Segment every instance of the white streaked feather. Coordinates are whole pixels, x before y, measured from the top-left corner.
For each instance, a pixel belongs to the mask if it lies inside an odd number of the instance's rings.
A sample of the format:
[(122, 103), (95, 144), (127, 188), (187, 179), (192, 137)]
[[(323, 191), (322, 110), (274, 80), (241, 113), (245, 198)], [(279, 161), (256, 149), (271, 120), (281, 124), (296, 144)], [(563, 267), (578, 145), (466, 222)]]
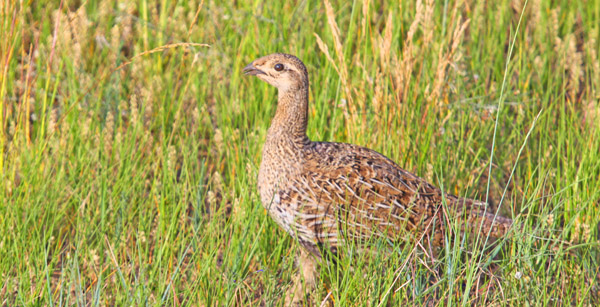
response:
[(399, 230), (400, 228), (396, 225), (392, 223), (386, 222), (382, 222), (378, 224), (379, 226), (390, 227), (395, 228), (393, 229)]
[(391, 206), (386, 205), (382, 203), (375, 203), (375, 207), (386, 209), (391, 209)]
[(331, 218), (330, 216), (324, 213), (314, 214), (305, 214), (307, 213), (296, 212), (295, 215), (296, 218), (303, 219), (320, 219)]
[(393, 199), (392, 202), (394, 205), (406, 211), (406, 207), (395, 199)]
[(391, 217), (392, 217), (399, 220), (403, 221), (407, 221), (408, 219), (404, 217), (402, 217), (398, 215), (392, 214)]
[(372, 189), (374, 186), (359, 178), (358, 181), (359, 182), (365, 185), (370, 189)]

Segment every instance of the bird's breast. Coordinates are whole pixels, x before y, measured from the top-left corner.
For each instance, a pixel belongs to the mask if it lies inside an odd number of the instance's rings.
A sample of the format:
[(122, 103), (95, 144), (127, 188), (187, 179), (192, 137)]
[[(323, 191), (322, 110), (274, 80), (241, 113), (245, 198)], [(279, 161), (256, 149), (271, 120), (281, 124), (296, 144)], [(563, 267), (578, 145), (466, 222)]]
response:
[(263, 153), (258, 176), (258, 187), (262, 202), (265, 207), (268, 208), (273, 204), (275, 197), (277, 191), (287, 186), (290, 179), (293, 175), (301, 166), (297, 156), (293, 155), (293, 150), (288, 150), (279, 144), (267, 141), (263, 149)]

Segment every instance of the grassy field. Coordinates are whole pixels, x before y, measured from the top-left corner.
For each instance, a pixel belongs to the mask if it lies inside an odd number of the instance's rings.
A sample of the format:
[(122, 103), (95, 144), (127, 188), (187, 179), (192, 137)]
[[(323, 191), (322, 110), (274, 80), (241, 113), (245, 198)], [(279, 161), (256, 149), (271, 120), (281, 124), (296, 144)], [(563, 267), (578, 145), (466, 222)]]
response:
[[(429, 1), (314, 1), (284, 2), (264, 1), (63, 1), (2, 1), (0, 5), (0, 123), (0, 306), (114, 305), (119, 306), (162, 305), (280, 305), (296, 270), (294, 259), (300, 248), (269, 218), (259, 201), (256, 184), (262, 144), (276, 106), (276, 89), (242, 74), (240, 69), (259, 56), (279, 51), (297, 55), (308, 66), (311, 82), (308, 135), (311, 139), (355, 143), (382, 152), (408, 170), (454, 194), (488, 200), (492, 208), (518, 221), (511, 237), (487, 248), (465, 241), (459, 232), (450, 235), (437, 260), (426, 257), (412, 241), (395, 247), (391, 253), (354, 254), (351, 245), (337, 264), (322, 266), (318, 287), (306, 305), (365, 306), (410, 304), (436, 306), (463, 305), (597, 305), (600, 301), (600, 25), (600, 1)], [(373, 249), (390, 250), (375, 244)]]

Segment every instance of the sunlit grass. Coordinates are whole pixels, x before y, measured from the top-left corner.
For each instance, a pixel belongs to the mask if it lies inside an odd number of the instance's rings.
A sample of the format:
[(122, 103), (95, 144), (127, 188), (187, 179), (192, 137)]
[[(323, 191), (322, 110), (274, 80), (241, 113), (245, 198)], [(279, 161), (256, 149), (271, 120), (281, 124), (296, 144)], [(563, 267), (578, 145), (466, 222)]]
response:
[[(332, 2), (322, 1), (281, 2), (143, 1), (133, 2), (99, 1), (64, 1), (4, 2), (0, 7), (0, 97), (1, 101), (0, 160), (0, 305), (280, 305), (296, 270), (294, 260), (299, 248), (267, 215), (258, 198), (256, 180), (263, 140), (276, 106), (276, 89), (241, 74), (241, 68), (257, 57), (278, 51), (296, 54), (308, 67), (311, 82), (308, 136), (314, 140), (350, 142), (374, 149), (452, 194), (485, 199), (489, 181), (490, 208), (519, 222), (508, 238), (482, 248), (458, 232), (451, 234), (435, 260), (414, 242), (374, 242), (372, 249), (387, 252), (359, 253), (352, 244), (343, 250), (343, 257), (321, 266), (319, 284), (307, 305), (396, 305), (403, 303), (426, 305), (595, 305), (599, 302), (600, 130), (599, 1), (527, 1), (508, 1), (494, 5), (473, 1), (462, 3), (425, 1), (382, 4), (378, 1)], [(496, 120), (497, 127), (491, 171), (488, 175)], [(508, 55), (513, 38), (515, 45), (508, 65)], [(451, 221), (457, 230), (461, 221)]]

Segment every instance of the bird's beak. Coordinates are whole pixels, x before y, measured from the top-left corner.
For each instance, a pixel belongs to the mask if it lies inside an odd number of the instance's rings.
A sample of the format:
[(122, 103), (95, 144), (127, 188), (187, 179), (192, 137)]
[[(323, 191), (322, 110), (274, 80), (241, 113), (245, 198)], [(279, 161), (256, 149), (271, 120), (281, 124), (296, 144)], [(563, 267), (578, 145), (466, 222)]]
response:
[(254, 66), (253, 67), (253, 63), (251, 63), (242, 69), (245, 75), (254, 75), (265, 74), (264, 72)]

